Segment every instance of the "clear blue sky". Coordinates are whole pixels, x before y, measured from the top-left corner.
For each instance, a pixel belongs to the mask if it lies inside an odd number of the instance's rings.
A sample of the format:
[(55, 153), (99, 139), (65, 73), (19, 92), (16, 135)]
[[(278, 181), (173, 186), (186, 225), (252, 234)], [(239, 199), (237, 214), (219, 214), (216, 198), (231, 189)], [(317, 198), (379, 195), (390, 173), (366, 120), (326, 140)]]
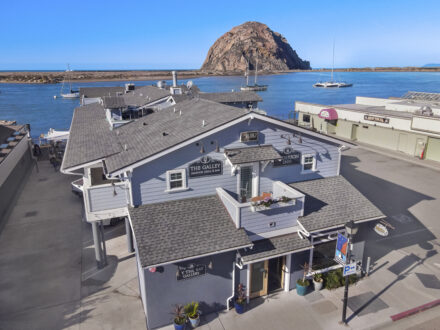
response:
[(336, 44), (335, 67), (391, 66), (422, 65), (429, 63), (440, 63), (440, 1), (409, 0), (355, 1), (275, 1), (228, 1), (181, 1), (168, 0), (164, 1), (92, 1), (37, 1), (5, 0), (0, 3), (0, 70), (15, 69), (63, 69), (68, 62), (73, 69), (183, 69), (200, 68), (209, 48), (215, 40), (234, 26), (250, 20), (260, 21), (284, 35), (300, 57), (310, 61), (313, 67), (330, 67), (333, 38)]

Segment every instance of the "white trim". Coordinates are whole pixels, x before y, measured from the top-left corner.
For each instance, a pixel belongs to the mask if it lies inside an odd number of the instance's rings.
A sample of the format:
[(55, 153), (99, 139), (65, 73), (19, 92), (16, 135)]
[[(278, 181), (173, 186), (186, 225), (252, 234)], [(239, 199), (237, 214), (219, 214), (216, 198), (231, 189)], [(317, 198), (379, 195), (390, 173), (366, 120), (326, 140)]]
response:
[(284, 268), (285, 268), (284, 277), (285, 275), (284, 284), (284, 290), (285, 292), (289, 292), (290, 290), (290, 282), (291, 264), (291, 260), (292, 254), (287, 254), (286, 257)]
[(228, 252), (241, 249), (248, 248), (252, 247), (254, 245), (252, 244), (249, 245), (241, 246), (230, 248), (228, 249), (215, 251), (203, 254), (180, 259), (176, 259), (171, 261), (163, 262), (164, 263), (155, 264), (143, 267), (144, 268), (150, 268), (162, 266), (186, 261), (201, 258), (207, 256), (219, 254)]
[[(298, 219), (298, 223), (304, 230), (306, 232), (309, 234), (308, 237), (310, 236), (310, 234), (318, 233), (321, 231), (329, 230), (331, 229), (343, 227), (346, 225), (344, 224), (335, 225), (333, 226), (319, 229), (309, 232), (308, 233), (300, 223)], [(353, 219), (354, 223), (360, 223), (377, 220), (382, 219), (387, 217), (384, 215), (382, 216), (376, 217), (360, 220), (354, 220)]]
[[(62, 164), (60, 172), (64, 174), (69, 174), (78, 175), (78, 173), (72, 173), (72, 171), (75, 171), (82, 168), (91, 166), (99, 163), (103, 161), (104, 159), (105, 158), (101, 158), (90, 162), (85, 163), (72, 167), (67, 168), (69, 169), (62, 169), (63, 167), (63, 163)], [(63, 157), (63, 161), (64, 162), (65, 157)], [(67, 151), (67, 146), (66, 149)]]
[[(166, 171), (166, 188), (165, 192), (170, 192), (168, 193), (175, 192), (184, 191), (189, 189), (187, 185), (186, 169), (184, 167), (183, 169), (179, 169), (171, 170)], [(181, 174), (181, 176), (182, 186), (177, 188), (171, 188), (171, 181), (181, 181), (179, 180), (171, 180), (171, 175), (173, 174), (177, 174), (177, 173)]]
[(258, 241), (258, 240), (270, 238), (282, 235), (290, 234), (294, 233), (298, 231), (298, 227), (297, 226), (293, 226), (293, 227), (275, 230), (262, 233), (256, 234), (249, 236), (249, 239), (253, 241)]
[(113, 172), (110, 176), (117, 175), (128, 170), (132, 170), (134, 168), (145, 164), (177, 150), (183, 147), (198, 141), (223, 130), (246, 120), (255, 118), (292, 130), (303, 133), (306, 135), (319, 138), (344, 147), (346, 142), (350, 146), (355, 146), (350, 143), (332, 138), (328, 136), (314, 132), (274, 118), (251, 111), (251, 112), (243, 116), (217, 127), (204, 133), (189, 139), (151, 156), (119, 169)]
[(247, 281), (246, 290), (246, 300), (249, 305), (250, 295), (250, 283), (251, 279), (250, 272), (250, 265), (251, 264), (247, 265), (247, 270), (246, 277)]
[(313, 247), (305, 247), (307, 248), (303, 248), (286, 252), (274, 255), (264, 257), (264, 258), (257, 259), (246, 262), (243, 261), (243, 265), (251, 265), (251, 264), (263, 261), (268, 260), (275, 258), (280, 257), (291, 254), (293, 254), (309, 250)]
[[(301, 174), (304, 174), (313, 173), (317, 171), (316, 156), (316, 154), (310, 153), (308, 154), (302, 154), (301, 157)], [(304, 169), (305, 161), (306, 156), (308, 158), (312, 157), (313, 158), (312, 165), (312, 169)], [(308, 162), (307, 164), (309, 164)]]

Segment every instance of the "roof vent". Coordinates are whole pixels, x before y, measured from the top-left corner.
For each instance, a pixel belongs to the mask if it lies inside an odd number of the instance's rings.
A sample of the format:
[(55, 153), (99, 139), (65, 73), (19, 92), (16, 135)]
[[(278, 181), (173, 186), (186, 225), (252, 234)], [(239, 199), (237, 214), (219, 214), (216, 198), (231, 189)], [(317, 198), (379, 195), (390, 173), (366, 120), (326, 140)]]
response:
[(127, 144), (124, 144), (124, 150), (127, 151), (128, 149)]
[(145, 122), (143, 122), (143, 126), (147, 126), (147, 123)]
[(202, 127), (205, 127), (206, 125), (206, 124), (205, 120), (202, 120)]
[(164, 136), (168, 136), (168, 133), (164, 132), (161, 134)]
[(179, 114), (180, 117), (182, 115), (182, 111), (180, 109)]

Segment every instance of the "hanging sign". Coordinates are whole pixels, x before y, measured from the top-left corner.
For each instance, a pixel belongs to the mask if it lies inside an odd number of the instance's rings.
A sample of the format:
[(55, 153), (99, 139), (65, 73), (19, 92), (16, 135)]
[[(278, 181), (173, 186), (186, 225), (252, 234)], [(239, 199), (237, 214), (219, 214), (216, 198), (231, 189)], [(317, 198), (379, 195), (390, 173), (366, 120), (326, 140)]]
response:
[(298, 164), (301, 162), (301, 154), (299, 151), (295, 151), (292, 147), (288, 147), (284, 148), (283, 152), (280, 153), (282, 158), (274, 160), (274, 167), (281, 166), (285, 166), (289, 165)]
[(350, 275), (355, 274), (356, 272), (356, 263), (352, 263), (345, 265), (343, 268), (343, 275), (344, 277)]
[(364, 120), (378, 122), (382, 123), (389, 124), (389, 118), (375, 116), (369, 115), (364, 115)]
[(200, 160), (189, 165), (189, 177), (192, 178), (215, 175), (220, 175), (224, 172), (222, 170), (223, 162), (220, 160), (215, 160), (208, 156), (203, 156)]
[(183, 266), (178, 266), (177, 279), (178, 280), (182, 280), (191, 278), (201, 276), (206, 274), (206, 265), (202, 264), (201, 264), (190, 263), (190, 264)]
[(337, 242), (336, 241), (335, 260), (339, 263), (345, 265), (347, 260), (346, 260), (348, 248), (348, 241), (347, 237), (343, 236), (342, 234), (338, 233)]

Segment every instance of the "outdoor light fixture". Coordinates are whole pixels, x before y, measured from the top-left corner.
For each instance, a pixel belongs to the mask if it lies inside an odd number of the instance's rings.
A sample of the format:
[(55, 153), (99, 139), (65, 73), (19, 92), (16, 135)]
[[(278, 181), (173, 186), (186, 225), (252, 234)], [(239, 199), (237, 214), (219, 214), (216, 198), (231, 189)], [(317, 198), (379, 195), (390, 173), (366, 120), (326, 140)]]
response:
[(298, 141), (299, 144), (302, 144), (303, 141), (302, 140), (301, 134), (299, 134)]
[(358, 226), (354, 223), (353, 219), (345, 224), (345, 227), (347, 234), (350, 236), (348, 237), (352, 236), (356, 235), (356, 234), (358, 230)]
[(218, 152), (216, 153), (220, 152), (220, 148), (217, 139), (216, 142), (215, 140), (216, 144), (215, 152)]
[(201, 144), (201, 146), (200, 153), (203, 154), (205, 153), (205, 150), (203, 144)]

